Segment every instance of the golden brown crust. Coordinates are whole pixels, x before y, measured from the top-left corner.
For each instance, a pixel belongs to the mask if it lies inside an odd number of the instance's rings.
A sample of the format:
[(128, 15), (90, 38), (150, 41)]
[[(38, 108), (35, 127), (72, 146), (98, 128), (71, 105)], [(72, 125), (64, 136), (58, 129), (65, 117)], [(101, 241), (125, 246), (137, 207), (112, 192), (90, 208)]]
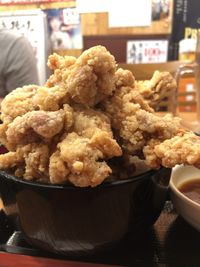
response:
[(3, 122), (0, 126), (0, 142), (6, 146), (9, 152), (0, 156), (0, 169), (12, 169), (18, 177), (25, 179), (53, 183), (70, 183), (80, 187), (88, 186), (95, 187), (110, 177), (113, 169), (115, 176), (116, 164), (122, 162), (126, 170), (118, 176), (124, 178), (124, 173), (133, 175), (132, 171), (137, 169), (136, 165), (142, 165), (145, 158), (145, 164), (151, 168), (158, 168), (162, 165), (168, 167), (172, 167), (177, 164), (190, 164), (200, 167), (200, 139), (190, 132), (180, 129), (180, 120), (169, 115), (162, 117), (157, 116), (152, 107), (162, 99), (164, 93), (174, 89), (176, 85), (172, 76), (168, 73), (155, 72), (150, 81), (138, 82), (130, 71), (116, 68), (115, 58), (102, 46), (96, 46), (87, 50), (78, 58), (71, 57), (54, 54), (49, 57), (48, 66), (54, 71), (44, 86), (31, 85), (16, 89), (3, 100), (1, 106), (1, 118)]
[(152, 108), (156, 109), (156, 108), (159, 104), (164, 98), (171, 98), (171, 97), (175, 92), (177, 85), (175, 80), (172, 75), (168, 72), (161, 72), (157, 70), (153, 74), (152, 78), (149, 80), (142, 81), (138, 81), (136, 82), (136, 86), (140, 93)]

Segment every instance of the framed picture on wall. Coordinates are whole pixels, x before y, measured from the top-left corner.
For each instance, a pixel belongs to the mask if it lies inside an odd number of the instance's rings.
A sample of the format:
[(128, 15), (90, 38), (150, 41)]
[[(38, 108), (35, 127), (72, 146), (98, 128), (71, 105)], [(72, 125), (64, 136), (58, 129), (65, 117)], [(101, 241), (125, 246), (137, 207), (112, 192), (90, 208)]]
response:
[(48, 27), (49, 35), (52, 48), (54, 51), (57, 50), (78, 49), (82, 49), (83, 45), (81, 30), (80, 14), (77, 12), (76, 8), (66, 8), (62, 9), (47, 9), (43, 11), (47, 14)]

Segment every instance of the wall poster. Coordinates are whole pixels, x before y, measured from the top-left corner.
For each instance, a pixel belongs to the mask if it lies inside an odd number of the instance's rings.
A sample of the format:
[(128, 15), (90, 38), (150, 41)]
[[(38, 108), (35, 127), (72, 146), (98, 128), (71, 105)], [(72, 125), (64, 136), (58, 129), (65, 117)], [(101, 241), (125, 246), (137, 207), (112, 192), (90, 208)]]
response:
[(47, 9), (43, 11), (47, 14), (47, 16), (48, 26), (50, 39), (53, 51), (54, 50), (77, 49), (82, 49), (83, 45), (81, 30), (80, 16), (76, 9), (77, 8), (66, 8), (62, 9)]

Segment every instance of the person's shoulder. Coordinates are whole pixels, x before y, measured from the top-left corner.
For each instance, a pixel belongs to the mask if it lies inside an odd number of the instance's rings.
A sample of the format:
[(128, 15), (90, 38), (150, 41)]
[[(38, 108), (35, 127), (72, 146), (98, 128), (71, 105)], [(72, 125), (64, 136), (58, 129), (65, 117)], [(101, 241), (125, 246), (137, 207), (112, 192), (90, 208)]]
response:
[(2, 47), (9, 46), (6, 48), (10, 47), (10, 48), (18, 43), (22, 43), (26, 41), (22, 40), (24, 39), (23, 36), (18, 33), (14, 31), (8, 30), (0, 30), (0, 42)]
[(6, 40), (5, 39), (10, 41), (12, 40), (14, 41), (20, 38), (22, 38), (20, 37), (22, 36), (14, 31), (8, 30), (0, 30), (0, 37), (2, 40)]
[(4, 30), (0, 30), (0, 41), (1, 47), (5, 47), (6, 45), (6, 49), (13, 49), (18, 50), (20, 48), (28, 50), (30, 50), (31, 45), (30, 44), (27, 38), (20, 34), (14, 31)]

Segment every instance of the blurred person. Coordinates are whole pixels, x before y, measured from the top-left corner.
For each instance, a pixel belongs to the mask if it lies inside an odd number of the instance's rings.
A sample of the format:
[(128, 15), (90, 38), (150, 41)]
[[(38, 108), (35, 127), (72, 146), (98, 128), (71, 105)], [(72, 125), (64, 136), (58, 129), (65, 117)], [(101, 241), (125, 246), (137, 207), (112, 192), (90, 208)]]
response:
[(72, 48), (72, 42), (70, 36), (66, 31), (62, 31), (61, 27), (62, 23), (61, 19), (58, 17), (55, 16), (50, 19), (49, 24), (51, 32), (50, 39), (51, 39), (52, 47), (55, 50), (64, 49), (68, 49)]
[(1, 50), (0, 57), (0, 98), (4, 97), (15, 88), (30, 84), (39, 84), (38, 78), (36, 58), (34, 54), (32, 46), (26, 38), (22, 36), (7, 30), (0, 30), (0, 52)]

